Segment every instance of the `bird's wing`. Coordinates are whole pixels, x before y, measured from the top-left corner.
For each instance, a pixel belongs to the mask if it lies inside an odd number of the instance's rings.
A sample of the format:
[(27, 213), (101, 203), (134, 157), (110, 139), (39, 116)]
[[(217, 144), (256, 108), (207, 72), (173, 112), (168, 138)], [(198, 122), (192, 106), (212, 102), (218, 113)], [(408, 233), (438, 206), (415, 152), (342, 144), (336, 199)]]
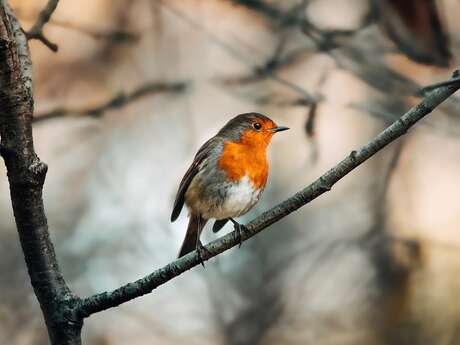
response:
[(210, 150), (217, 144), (221, 141), (218, 137), (213, 137), (203, 144), (197, 153), (191, 165), (185, 174), (181, 181), (174, 203), (173, 210), (171, 216), (171, 222), (174, 222), (178, 217), (183, 207), (185, 200), (185, 194), (191, 182), (195, 176), (198, 172), (201, 164), (209, 155)]

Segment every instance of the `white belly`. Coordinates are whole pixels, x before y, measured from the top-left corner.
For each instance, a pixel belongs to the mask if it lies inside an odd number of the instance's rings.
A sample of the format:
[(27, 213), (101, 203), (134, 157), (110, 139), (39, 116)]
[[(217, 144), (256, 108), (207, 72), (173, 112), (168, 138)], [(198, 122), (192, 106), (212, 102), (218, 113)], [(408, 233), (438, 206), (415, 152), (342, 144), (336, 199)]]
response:
[(231, 186), (227, 191), (225, 200), (220, 207), (216, 208), (211, 216), (212, 218), (221, 219), (237, 217), (249, 211), (259, 199), (262, 189), (257, 189), (246, 175), (236, 183)]

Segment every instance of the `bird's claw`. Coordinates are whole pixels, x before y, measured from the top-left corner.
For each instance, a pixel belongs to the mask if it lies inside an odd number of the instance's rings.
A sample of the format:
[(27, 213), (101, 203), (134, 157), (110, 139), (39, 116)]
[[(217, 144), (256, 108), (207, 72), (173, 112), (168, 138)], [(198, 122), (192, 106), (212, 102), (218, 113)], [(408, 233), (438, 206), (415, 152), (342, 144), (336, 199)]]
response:
[(203, 261), (203, 256), (207, 254), (206, 253), (210, 254), (210, 251), (200, 242), (198, 242), (196, 246), (196, 249), (198, 256), (200, 262), (204, 269), (205, 268), (204, 259)]
[(239, 248), (241, 248), (242, 242), (242, 233), (246, 231), (247, 229), (244, 225), (237, 222), (232, 219), (230, 220), (234, 223), (234, 228), (236, 232), (238, 239), (239, 244)]

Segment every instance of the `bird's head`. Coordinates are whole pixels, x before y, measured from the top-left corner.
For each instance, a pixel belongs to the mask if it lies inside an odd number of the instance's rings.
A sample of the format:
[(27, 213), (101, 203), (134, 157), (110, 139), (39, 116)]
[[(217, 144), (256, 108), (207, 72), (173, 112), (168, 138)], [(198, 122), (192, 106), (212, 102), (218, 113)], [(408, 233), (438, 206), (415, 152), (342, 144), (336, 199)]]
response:
[(289, 127), (279, 126), (272, 120), (266, 116), (258, 113), (245, 113), (237, 116), (230, 120), (220, 131), (218, 135), (228, 140), (240, 142), (245, 145), (258, 146), (267, 146), (275, 133), (289, 129)]

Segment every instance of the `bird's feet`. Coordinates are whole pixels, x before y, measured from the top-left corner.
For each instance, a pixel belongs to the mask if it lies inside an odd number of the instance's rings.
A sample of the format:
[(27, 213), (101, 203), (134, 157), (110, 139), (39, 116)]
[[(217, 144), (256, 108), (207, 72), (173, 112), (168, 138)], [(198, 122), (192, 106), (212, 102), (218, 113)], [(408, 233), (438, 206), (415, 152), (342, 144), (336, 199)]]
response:
[(238, 237), (239, 247), (240, 248), (241, 248), (242, 242), (242, 233), (246, 231), (247, 229), (244, 225), (239, 223), (233, 219), (231, 218), (228, 219), (233, 223), (233, 225)]
[(207, 254), (210, 254), (210, 251), (206, 249), (205, 245), (204, 247), (200, 240), (198, 240), (196, 244), (196, 249), (199, 259), (200, 262), (204, 269), (205, 268), (204, 259), (203, 261), (203, 256)]

